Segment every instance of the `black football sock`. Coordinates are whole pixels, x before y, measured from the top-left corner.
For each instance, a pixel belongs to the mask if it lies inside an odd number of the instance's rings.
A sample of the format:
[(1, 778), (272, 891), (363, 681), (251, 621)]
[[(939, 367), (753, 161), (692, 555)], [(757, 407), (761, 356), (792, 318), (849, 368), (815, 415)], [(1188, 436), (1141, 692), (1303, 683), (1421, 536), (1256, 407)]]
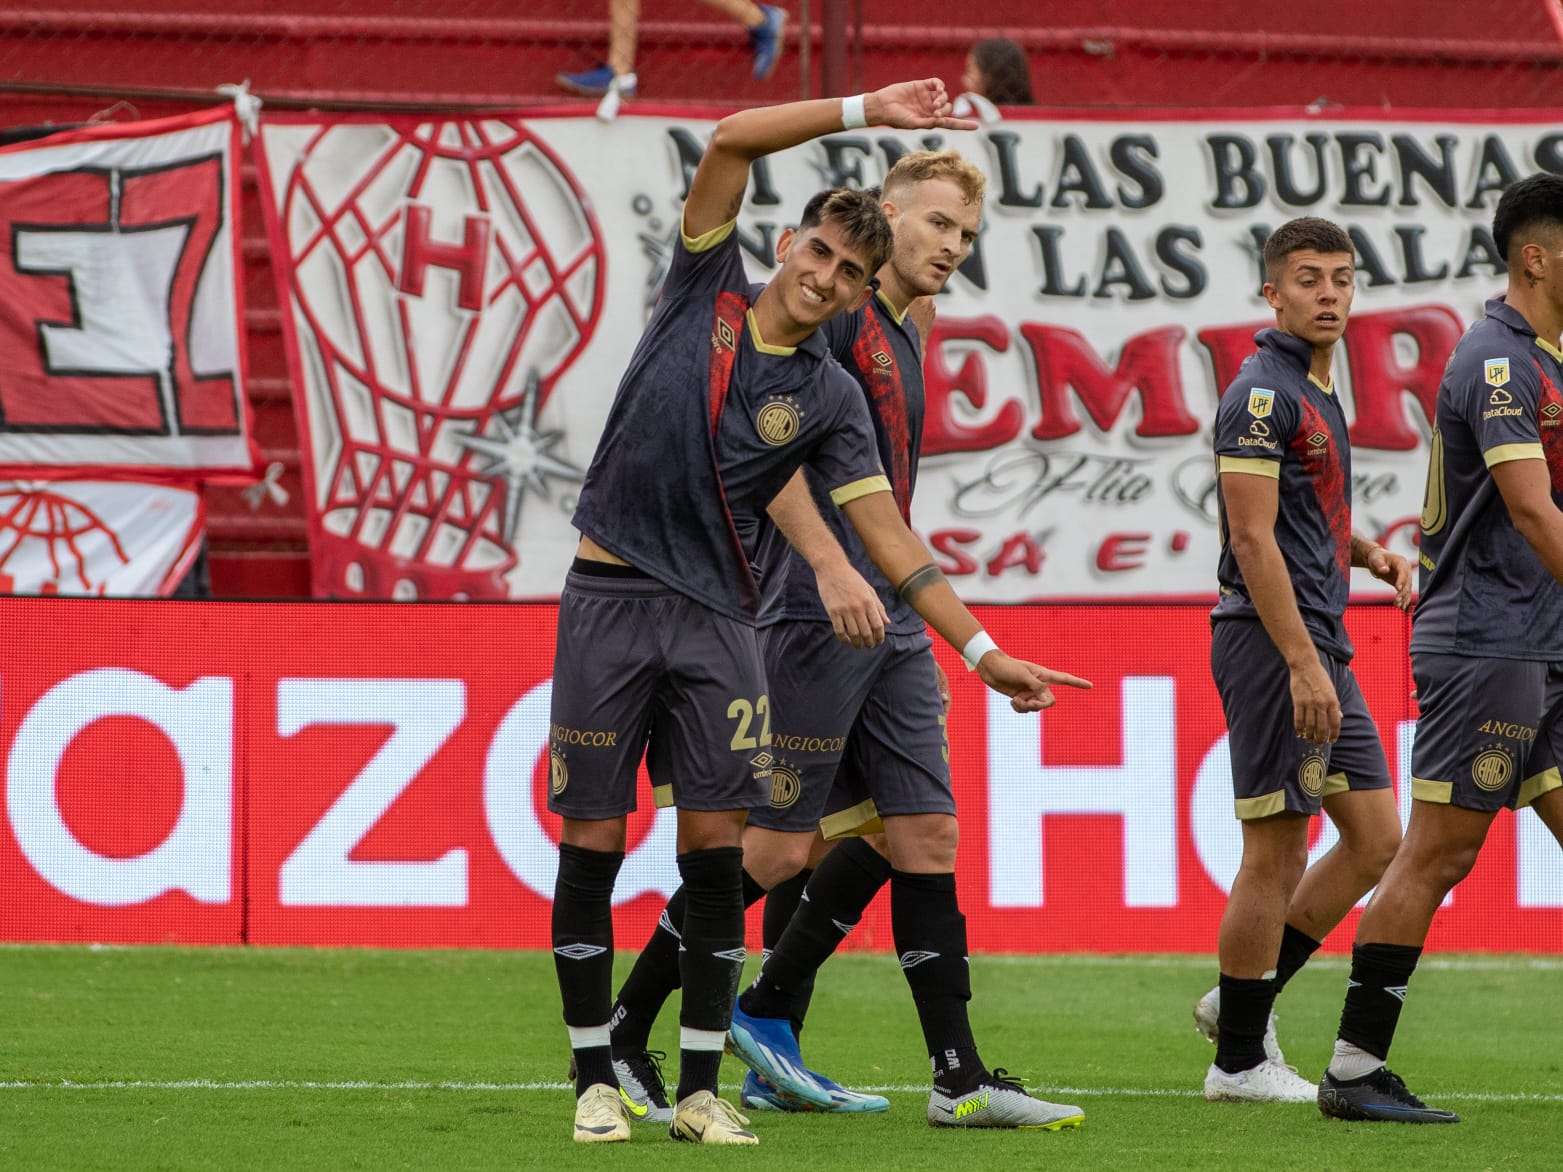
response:
[(1262, 979), (1243, 979), (1231, 977), (1223, 973), (1219, 979), (1220, 1001), (1217, 1051), (1214, 1065), (1228, 1073), (1235, 1073), (1253, 1068), (1266, 1060), (1263, 1041), (1277, 990), (1277, 982), (1274, 978)]
[(671, 898), (659, 917), (657, 925), (621, 987), (611, 1015), (613, 1047), (621, 1055), (646, 1050), (650, 1031), (667, 998), (680, 987), (679, 948), (686, 903), (685, 890), (681, 885)]
[[(765, 960), (772, 954), (797, 910), (806, 885), (814, 872), (812, 868), (806, 868), (793, 877), (778, 884), (767, 893), (762, 922), (762, 934)], [(793, 995), (791, 1008), (788, 1015), (795, 1037), (800, 1037), (803, 1022), (814, 987), (814, 974), (810, 973)]]
[(750, 1016), (788, 1018), (795, 1010), (795, 997), (851, 930), (890, 875), (890, 864), (861, 839), (847, 839), (827, 855), (809, 881), (796, 912), (754, 984), (739, 999), (743, 1011)]
[(552, 943), (565, 1023), (570, 1032), (577, 1077), (577, 1095), (596, 1082), (616, 1086), (607, 1027), (612, 997), (613, 932), (611, 902), (614, 881), (624, 858), (623, 852), (600, 852), (562, 843), (552, 911)]
[(1353, 949), (1350, 977), (1338, 1035), (1341, 1040), (1379, 1058), (1387, 1060), (1412, 975), (1422, 952), (1422, 947), (1374, 943), (1356, 945)]
[(684, 992), (681, 1011), (680, 1072), (677, 1095), (679, 1101), (700, 1090), (717, 1091), (717, 1074), (744, 958), (744, 877), (740, 847), (697, 850), (677, 856), (687, 898), (679, 960)]
[(1275, 986), (1278, 994), (1319, 948), (1322, 944), (1288, 923), (1284, 928), (1279, 957), (1276, 965)]
[(926, 874), (891, 871), (892, 925), (895, 947), (916, 1006), (928, 1050), (935, 1087), (951, 1097), (967, 1090), (987, 1074), (974, 1042), (968, 1016), (970, 989), (965, 916), (959, 911), (954, 873)]

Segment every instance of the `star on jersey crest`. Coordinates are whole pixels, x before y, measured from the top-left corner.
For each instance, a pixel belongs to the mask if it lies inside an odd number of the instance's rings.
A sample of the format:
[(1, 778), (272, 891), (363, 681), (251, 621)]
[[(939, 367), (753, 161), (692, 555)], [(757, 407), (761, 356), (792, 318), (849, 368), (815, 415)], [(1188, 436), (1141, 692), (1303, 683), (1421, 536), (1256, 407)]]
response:
[(456, 437), (459, 444), (487, 461), (477, 474), (501, 481), (505, 494), (502, 535), (508, 544), (514, 543), (525, 493), (531, 491), (548, 501), (551, 496), (547, 476), (578, 482), (584, 479), (583, 471), (551, 454), (551, 448), (564, 436), (561, 431), (540, 432), (536, 430), (539, 401), (540, 379), (534, 371), (528, 378), (521, 401), (511, 417), (500, 411), (492, 417), (489, 435), (467, 434)]

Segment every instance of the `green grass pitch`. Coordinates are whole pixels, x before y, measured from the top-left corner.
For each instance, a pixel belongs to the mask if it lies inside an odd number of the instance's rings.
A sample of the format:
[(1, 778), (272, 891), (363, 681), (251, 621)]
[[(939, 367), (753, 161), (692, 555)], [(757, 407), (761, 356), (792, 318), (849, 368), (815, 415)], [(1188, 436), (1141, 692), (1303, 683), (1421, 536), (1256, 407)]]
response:
[[(1414, 1090), (1465, 1117), (1453, 1128), (1325, 1122), (1311, 1105), (1209, 1105), (1197, 1093), (1214, 1050), (1192, 1030), (1191, 1005), (1213, 982), (1214, 960), (1200, 957), (975, 957), (973, 1018), (984, 1059), (1087, 1111), (1082, 1130), (1057, 1134), (932, 1131), (923, 1121), (927, 1068), (909, 995), (891, 957), (859, 954), (835, 958), (823, 973), (804, 1045), (811, 1064), (850, 1085), (885, 1088), (893, 1108), (879, 1117), (752, 1116), (761, 1147), (705, 1151), (671, 1143), (657, 1127), (637, 1127), (631, 1144), (594, 1147), (571, 1144), (566, 1045), (548, 953), (53, 947), (0, 947), (0, 1166), (8, 1168), (661, 1168), (728, 1165), (748, 1168), (1377, 1169), (1557, 1168), (1563, 1148), (1563, 960), (1433, 956), (1416, 975), (1393, 1059)], [(1306, 1076), (1318, 1076), (1332, 1039), (1346, 973), (1340, 958), (1316, 958), (1278, 1002), (1281, 1044)], [(675, 1014), (667, 1013), (653, 1044), (676, 1052)], [(723, 1082), (736, 1085), (743, 1069), (727, 1059)]]

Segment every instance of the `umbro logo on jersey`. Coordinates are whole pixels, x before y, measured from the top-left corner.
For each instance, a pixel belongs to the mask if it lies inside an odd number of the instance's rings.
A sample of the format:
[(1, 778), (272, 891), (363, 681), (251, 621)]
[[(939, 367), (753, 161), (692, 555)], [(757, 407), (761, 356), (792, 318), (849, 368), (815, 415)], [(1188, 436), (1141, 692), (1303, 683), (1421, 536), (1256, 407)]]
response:
[(605, 946), (595, 945), (584, 943), (577, 943), (554, 948), (553, 952), (557, 955), (574, 960), (582, 960), (591, 958), (601, 955), (608, 950)]
[(874, 352), (871, 357), (873, 362), (877, 364), (880, 368), (888, 370), (893, 364), (893, 357), (883, 350)]
[(735, 348), (736, 342), (736, 334), (731, 324), (725, 320), (719, 318), (714, 325), (711, 341), (714, 350), (731, 350)]
[(1399, 1001), (1403, 1003), (1407, 995), (1408, 986), (1388, 986), (1384, 987), (1384, 992), (1395, 998)]
[(742, 964), (746, 958), (747, 952), (745, 947), (741, 946), (733, 949), (715, 951), (711, 954), (714, 958), (727, 960)]
[(1563, 416), (1563, 406), (1555, 402), (1548, 402), (1540, 408), (1541, 426), (1546, 427), (1555, 427), (1559, 425), (1561, 416)]
[(1322, 448), (1328, 444), (1330, 438), (1328, 434), (1321, 431), (1317, 431), (1308, 437), (1310, 445), (1316, 448)]
[(901, 954), (899, 958), (900, 967), (904, 970), (909, 969), (930, 960), (939, 958), (941, 954), (935, 951), (915, 950), (910, 950)]
[(1487, 384), (1494, 387), (1502, 387), (1509, 381), (1510, 373), (1510, 367), (1508, 358), (1490, 359), (1484, 361), (1484, 378)]

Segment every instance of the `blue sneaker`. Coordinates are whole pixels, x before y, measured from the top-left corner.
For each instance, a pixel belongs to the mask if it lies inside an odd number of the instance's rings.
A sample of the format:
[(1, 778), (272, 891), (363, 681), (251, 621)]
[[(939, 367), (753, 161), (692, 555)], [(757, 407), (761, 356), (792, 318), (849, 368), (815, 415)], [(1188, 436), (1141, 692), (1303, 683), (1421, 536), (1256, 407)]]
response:
[[(584, 96), (600, 97), (607, 93), (615, 78), (612, 68), (606, 64), (600, 64), (592, 69), (575, 73), (563, 72), (556, 75), (556, 84), (564, 90)], [(619, 91), (623, 97), (635, 97), (637, 82), (636, 76), (632, 73), (624, 75), (620, 80)]]
[(763, 81), (768, 79), (775, 70), (784, 46), (784, 32), (788, 17), (785, 10), (774, 6), (761, 4), (760, 8), (764, 16), (763, 23), (748, 30), (753, 54), (753, 75), (756, 80)]
[(798, 1045), (787, 1019), (754, 1017), (745, 1014), (735, 1003), (725, 1049), (768, 1081), (774, 1088), (821, 1110), (830, 1110), (833, 1104), (829, 1091), (817, 1082), (804, 1064)]
[(832, 1096), (833, 1104), (830, 1108), (821, 1108), (788, 1095), (751, 1070), (747, 1074), (740, 1092), (740, 1103), (747, 1109), (756, 1111), (838, 1113), (874, 1113), (888, 1110), (889, 1102), (883, 1097), (848, 1090), (827, 1077), (813, 1071), (808, 1072)]

